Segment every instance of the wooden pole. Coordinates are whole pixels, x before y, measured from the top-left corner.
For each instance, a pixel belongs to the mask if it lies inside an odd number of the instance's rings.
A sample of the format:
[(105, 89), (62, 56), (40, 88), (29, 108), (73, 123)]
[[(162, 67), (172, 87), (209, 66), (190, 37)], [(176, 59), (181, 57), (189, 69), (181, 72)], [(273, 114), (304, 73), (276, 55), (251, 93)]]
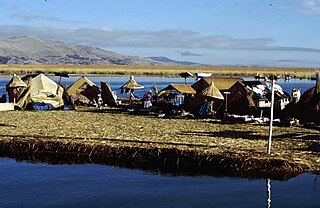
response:
[(228, 106), (227, 101), (228, 103), (227, 99), (228, 95), (232, 93), (229, 92), (227, 91), (222, 93), (226, 94), (225, 95), (225, 112), (224, 113), (226, 117), (228, 110), (227, 104)]
[(267, 148), (268, 154), (268, 156), (271, 152), (271, 148), (272, 134), (273, 120), (273, 116), (274, 100), (274, 88), (275, 80), (273, 77), (272, 82), (271, 97), (271, 101), (270, 118), (269, 133), (268, 146), (268, 150)]

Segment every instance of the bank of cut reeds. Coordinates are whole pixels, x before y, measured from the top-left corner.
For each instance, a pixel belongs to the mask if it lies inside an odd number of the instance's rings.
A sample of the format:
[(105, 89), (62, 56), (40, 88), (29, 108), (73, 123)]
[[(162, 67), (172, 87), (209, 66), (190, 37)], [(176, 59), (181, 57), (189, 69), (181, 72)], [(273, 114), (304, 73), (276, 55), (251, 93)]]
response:
[(266, 154), (268, 126), (238, 124), (234, 125), (224, 124), (210, 120), (178, 119), (163, 119), (152, 116), (135, 116), (124, 113), (111, 113), (104, 111), (100, 112), (56, 111), (37, 112), (33, 111), (13, 111), (11, 112), (0, 112), (0, 151), (3, 156), (9, 156), (22, 159), (27, 158), (38, 161), (46, 161), (48, 157), (57, 161), (66, 161), (72, 164), (71, 158), (79, 162), (89, 162), (114, 165), (123, 167), (148, 169), (157, 171), (184, 174), (228, 175), (232, 176), (261, 177), (285, 179), (304, 172), (315, 172), (319, 170), (319, 152), (310, 150), (310, 145), (319, 141), (318, 131), (296, 127), (284, 128), (275, 126), (274, 133), (274, 140), (272, 144), (272, 152), (270, 156)]
[(71, 74), (85, 74), (114, 75), (142, 75), (149, 76), (147, 75), (158, 76), (177, 76), (181, 72), (188, 71), (192, 73), (203, 72), (211, 73), (218, 76), (253, 76), (257, 74), (261, 74), (267, 76), (274, 74), (280, 77), (286, 74), (291, 77), (296, 78), (309, 78), (316, 73), (319, 69), (311, 68), (295, 68), (249, 67), (237, 67), (229, 66), (231, 67), (208, 66), (134, 66), (112, 65), (0, 65), (0, 73), (5, 74), (21, 74), (23, 75), (31, 73), (37, 73), (41, 72), (47, 74), (51, 74), (55, 72), (59, 72)]
[(139, 168), (167, 173), (197, 175), (218, 175), (229, 176), (252, 177), (259, 178), (261, 177), (284, 180), (295, 176), (307, 170), (308, 166), (279, 158), (259, 157), (248, 157), (240, 154), (228, 152), (222, 153), (216, 153), (209, 151), (200, 151), (191, 147), (168, 145), (138, 145), (137, 143), (119, 142), (101, 142), (69, 140), (58, 139), (60, 140), (27, 139), (16, 137), (7, 137), (0, 139), (0, 151), (2, 156), (8, 156), (16, 158), (29, 159), (32, 161), (45, 161), (51, 163), (82, 163), (88, 162), (92, 163), (105, 164), (122, 167), (135, 168)]

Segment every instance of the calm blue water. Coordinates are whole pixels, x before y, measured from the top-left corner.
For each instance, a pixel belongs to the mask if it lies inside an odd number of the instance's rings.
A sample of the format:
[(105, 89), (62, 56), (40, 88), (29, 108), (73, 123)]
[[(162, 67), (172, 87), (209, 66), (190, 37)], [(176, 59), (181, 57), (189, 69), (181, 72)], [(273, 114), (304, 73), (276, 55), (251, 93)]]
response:
[[(267, 188), (265, 179), (251, 180), (240, 178), (216, 177), (196, 177), (160, 175), (142, 171), (98, 165), (50, 165), (42, 163), (36, 164), (16, 161), (8, 158), (0, 158), (0, 207), (4, 208), (11, 207), (127, 207), (225, 207), (267, 207)], [(320, 184), (315, 175), (305, 174), (284, 182), (271, 180), (271, 207), (320, 207)]]

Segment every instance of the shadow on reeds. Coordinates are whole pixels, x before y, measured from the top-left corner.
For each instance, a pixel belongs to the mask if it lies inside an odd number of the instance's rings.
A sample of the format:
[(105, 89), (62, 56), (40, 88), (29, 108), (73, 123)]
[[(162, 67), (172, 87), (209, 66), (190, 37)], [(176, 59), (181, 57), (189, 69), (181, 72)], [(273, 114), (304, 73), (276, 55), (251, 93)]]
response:
[(191, 136), (204, 136), (222, 138), (236, 138), (240, 139), (259, 140), (266, 140), (268, 137), (264, 135), (260, 135), (252, 131), (238, 131), (227, 130), (223, 131), (218, 131), (210, 132), (206, 131), (200, 132), (202, 131), (190, 132), (184, 132), (180, 133), (180, 135)]
[[(223, 131), (202, 131), (188, 132), (184, 132), (180, 133), (180, 135), (191, 136), (204, 136), (208, 137), (225, 138), (243, 139), (254, 140), (267, 140), (269, 136), (258, 134), (253, 131), (239, 131), (225, 130)], [(280, 140), (285, 139), (308, 140), (320, 140), (320, 135), (316, 133), (311, 133), (307, 134), (304, 132), (299, 132), (297, 133), (289, 133), (278, 135), (274, 135), (273, 138), (274, 139)]]
[(300, 140), (320, 140), (320, 135), (316, 133), (310, 133), (306, 134), (305, 132), (299, 132), (297, 133), (293, 133), (278, 135), (274, 136), (275, 139), (291, 139), (295, 140), (293, 139)]
[(9, 124), (0, 123), (0, 126), (7, 127), (17, 127), (17, 126)]

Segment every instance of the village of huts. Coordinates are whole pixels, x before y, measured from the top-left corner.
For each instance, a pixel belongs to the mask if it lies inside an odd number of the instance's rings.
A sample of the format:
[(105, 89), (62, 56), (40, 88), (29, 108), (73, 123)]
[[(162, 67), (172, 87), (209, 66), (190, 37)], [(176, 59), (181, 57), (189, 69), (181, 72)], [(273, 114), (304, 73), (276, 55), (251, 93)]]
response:
[[(171, 83), (162, 89), (158, 90), (155, 84), (151, 89), (144, 89), (144, 87), (135, 81), (134, 77), (130, 76), (128, 81), (120, 87), (121, 93), (125, 93), (126, 97), (119, 98), (108, 83), (101, 81), (100, 87), (84, 76), (81, 77), (69, 86), (62, 86), (45, 75), (41, 73), (19, 77), (15, 73), (5, 87), (9, 98), (7, 103), (6, 94), (2, 95), (2, 102), (0, 106), (0, 110), (51, 110), (55, 109), (66, 110), (76, 109), (80, 107), (94, 107), (102, 110), (106, 108), (116, 108), (121, 109), (139, 114), (152, 113), (158, 117), (197, 118), (211, 118), (220, 119), (225, 121), (244, 122), (267, 122), (270, 115), (272, 81), (263, 80), (245, 80), (239, 77), (227, 77), (199, 76), (193, 84), (181, 84)], [(299, 89), (293, 89), (292, 94), (292, 99), (288, 92), (283, 91), (280, 85), (274, 83), (274, 112), (275, 118), (286, 124), (290, 124), (293, 120), (298, 120), (303, 123), (308, 122), (320, 122), (319, 100), (320, 98), (320, 83), (318, 78), (315, 87), (307, 90), (301, 97)], [(141, 97), (136, 97), (134, 91), (143, 89), (147, 92)], [(179, 75), (185, 78), (193, 76), (191, 72), (179, 73)]]

